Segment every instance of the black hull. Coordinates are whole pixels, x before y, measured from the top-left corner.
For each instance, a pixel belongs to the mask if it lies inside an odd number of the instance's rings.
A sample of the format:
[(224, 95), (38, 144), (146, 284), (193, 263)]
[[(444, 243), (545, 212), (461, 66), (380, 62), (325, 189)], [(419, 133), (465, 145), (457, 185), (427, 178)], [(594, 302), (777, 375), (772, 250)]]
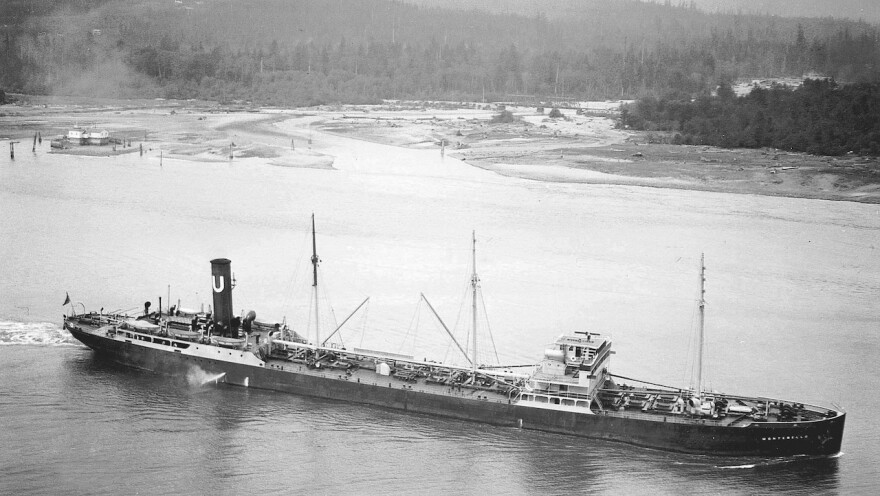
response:
[[(103, 356), (119, 364), (168, 375), (185, 375), (196, 367), (209, 374), (226, 374), (221, 381), (230, 384), (307, 396), (371, 405), (418, 413), (479, 422), (500, 426), (515, 427), (617, 442), (669, 451), (717, 456), (766, 457), (780, 457), (798, 455), (834, 455), (840, 451), (846, 414), (816, 421), (751, 423), (748, 427), (720, 426), (709, 423), (669, 421), (662, 417), (652, 420), (544, 409), (507, 403), (428, 393), (408, 388), (388, 378), (383, 378), (373, 384), (348, 380), (328, 371), (326, 375), (297, 372), (297, 365), (278, 365), (256, 366), (215, 358), (192, 356), (170, 349), (159, 349), (105, 337), (72, 326), (68, 328), (74, 337)], [(226, 355), (227, 349), (217, 355)]]

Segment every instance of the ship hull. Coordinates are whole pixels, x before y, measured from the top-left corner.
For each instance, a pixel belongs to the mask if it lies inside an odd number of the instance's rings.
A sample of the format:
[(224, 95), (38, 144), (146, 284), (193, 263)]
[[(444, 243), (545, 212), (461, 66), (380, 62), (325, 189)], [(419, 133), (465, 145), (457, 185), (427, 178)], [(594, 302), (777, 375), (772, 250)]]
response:
[(258, 365), (236, 362), (232, 354), (247, 353), (211, 347), (210, 354), (196, 356), (175, 350), (144, 346), (137, 342), (114, 339), (70, 325), (68, 329), (74, 337), (109, 360), (127, 366), (163, 374), (183, 376), (195, 369), (217, 376), (221, 375), (224, 383), (319, 398), (364, 404), (423, 414), (480, 422), (499, 426), (523, 428), (678, 452), (719, 456), (747, 456), (776, 457), (798, 455), (834, 455), (840, 451), (845, 418), (843, 413), (819, 421), (753, 423), (745, 427), (728, 427), (696, 422), (681, 422), (671, 416), (660, 421), (626, 417), (612, 414), (596, 414), (538, 408), (516, 404), (515, 400), (506, 403), (465, 396), (438, 395), (423, 391), (390, 378), (377, 376), (371, 383), (350, 379), (331, 370), (321, 374), (303, 373), (303, 365), (284, 363)]

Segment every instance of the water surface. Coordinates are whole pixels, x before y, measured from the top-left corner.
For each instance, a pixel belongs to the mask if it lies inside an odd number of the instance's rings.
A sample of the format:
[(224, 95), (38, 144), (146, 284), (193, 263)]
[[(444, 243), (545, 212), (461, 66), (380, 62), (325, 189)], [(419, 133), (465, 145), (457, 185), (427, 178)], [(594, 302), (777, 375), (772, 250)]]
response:
[[(876, 463), (880, 441), (873, 417), (880, 408), (878, 371), (880, 209), (876, 205), (631, 187), (535, 182), (497, 176), (432, 151), (400, 149), (316, 133), (315, 150), (335, 156), (334, 171), (275, 167), (255, 159), (205, 163), (144, 157), (87, 158), (21, 153), (14, 163), (0, 157), (0, 410), (3, 417), (0, 492), (119, 494), (121, 486), (140, 493), (392, 493), (561, 493), (650, 491), (655, 493), (872, 492), (880, 483)], [(370, 307), (341, 331), (346, 343), (438, 359), (454, 358), (446, 337), (418, 299), (424, 292), (447, 323), (464, 336), (472, 230), (477, 230), (477, 260), (494, 347), (502, 363), (533, 363), (558, 334), (574, 329), (607, 332), (615, 340), (614, 372), (677, 385), (689, 384), (700, 253), (707, 257), (707, 379), (715, 389), (840, 406), (849, 412), (841, 458), (815, 460), (729, 460), (687, 456), (222, 386), (201, 386), (103, 364), (59, 330), (65, 292), (88, 309), (136, 310), (169, 294), (187, 308), (209, 303), (209, 259), (230, 257), (236, 277), (235, 307), (306, 330), (311, 320), (309, 215), (317, 215), (323, 308), (332, 308), (338, 323), (368, 295)], [(335, 328), (329, 313), (321, 327)], [(493, 350), (485, 336), (478, 349)]]

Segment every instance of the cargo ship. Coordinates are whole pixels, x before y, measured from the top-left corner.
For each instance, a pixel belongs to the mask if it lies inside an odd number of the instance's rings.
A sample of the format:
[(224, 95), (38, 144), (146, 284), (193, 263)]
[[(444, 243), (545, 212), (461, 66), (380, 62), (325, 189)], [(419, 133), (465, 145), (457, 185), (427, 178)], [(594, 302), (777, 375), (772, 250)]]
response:
[[(845, 419), (844, 411), (787, 400), (705, 391), (698, 371), (695, 387), (678, 388), (617, 376), (608, 371), (613, 348), (610, 338), (594, 332), (572, 332), (560, 335), (544, 352), (542, 358), (524, 372), (478, 364), (475, 331), (469, 352), (449, 333), (451, 339), (467, 360), (467, 366), (423, 361), (401, 354), (354, 348), (350, 350), (328, 345), (329, 336), (322, 340), (317, 325), (313, 339), (305, 337), (283, 325), (258, 321), (253, 311), (237, 316), (233, 315), (231, 261), (221, 258), (211, 261), (213, 304), (207, 311), (183, 310), (177, 305), (151, 311), (148, 302), (141, 316), (95, 312), (65, 315), (64, 328), (100, 356), (123, 365), (162, 374), (187, 376), (194, 373), (220, 384), (248, 387), (510, 427), (577, 436), (590, 440), (606, 440), (674, 452), (720, 456), (756, 457), (827, 456), (840, 453)], [(700, 279), (698, 369), (702, 369), (703, 299), (704, 268), (701, 260)], [(312, 218), (314, 288), (317, 293), (318, 261)], [(479, 281), (474, 267), (470, 283), (475, 299)]]

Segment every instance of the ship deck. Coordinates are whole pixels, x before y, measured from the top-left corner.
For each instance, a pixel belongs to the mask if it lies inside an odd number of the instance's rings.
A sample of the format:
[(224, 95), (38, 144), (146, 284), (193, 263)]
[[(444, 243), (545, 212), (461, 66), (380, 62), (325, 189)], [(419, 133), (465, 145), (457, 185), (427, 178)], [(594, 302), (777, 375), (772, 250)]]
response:
[(365, 368), (342, 369), (327, 367), (314, 368), (303, 362), (277, 358), (271, 358), (266, 361), (266, 366), (278, 370), (319, 377), (408, 390), (436, 395), (466, 398), (508, 404), (516, 397), (496, 387), (476, 386), (471, 384), (453, 383), (441, 383), (428, 381), (425, 377), (417, 377), (406, 374), (398, 374), (382, 375), (373, 370)]
[[(243, 349), (237, 350), (241, 355), (262, 360), (267, 368), (289, 373), (405, 390), (434, 395), (497, 403), (563, 410), (586, 414), (667, 423), (694, 424), (723, 427), (746, 427), (756, 422), (795, 423), (822, 420), (834, 412), (824, 408), (769, 399), (723, 395), (738, 411), (715, 416), (703, 415), (691, 415), (686, 412), (673, 412), (669, 407), (669, 397), (687, 396), (678, 390), (623, 386), (600, 390), (596, 398), (579, 398), (578, 406), (553, 405), (551, 400), (543, 405), (518, 400), (525, 381), (516, 381), (469, 370), (435, 363), (369, 356), (355, 351), (323, 349), (318, 355), (306, 348), (275, 352), (270, 355), (260, 352), (260, 345), (266, 343), (268, 332), (256, 332), (248, 336)], [(124, 339), (123, 332), (116, 329), (117, 325), (125, 320), (118, 316), (92, 315), (77, 317), (78, 324), (87, 326), (87, 332), (116, 339)], [(230, 349), (210, 344), (178, 340), (164, 336), (140, 333), (128, 328), (124, 333), (128, 338), (180, 348), (192, 345), (197, 348), (207, 347), (229, 351)], [(619, 406), (616, 401), (624, 395), (644, 400), (635, 400), (633, 405)], [(564, 396), (557, 393), (529, 391), (532, 396), (551, 395)], [(664, 408), (658, 408), (658, 402), (649, 403), (662, 396), (665, 400)], [(378, 363), (388, 364), (387, 375), (381, 372)], [(757, 418), (754, 414), (758, 411), (764, 413)]]
[[(443, 365), (427, 362), (421, 363), (404, 360), (405, 368), (395, 367), (390, 375), (382, 375), (369, 366), (343, 367), (324, 360), (321, 367), (310, 366), (307, 359), (272, 357), (266, 359), (267, 367), (319, 377), (356, 382), (378, 386), (384, 386), (443, 396), (465, 398), (506, 404), (517, 403), (519, 388), (509, 384), (493, 382), (487, 377), (483, 377), (484, 385), (469, 383), (473, 375), (462, 373), (462, 381), (451, 380), (444, 382), (430, 380), (431, 373), (447, 373), (451, 370)], [(611, 417), (671, 423), (712, 425), (720, 427), (746, 427), (757, 421), (764, 422), (803, 422), (823, 419), (829, 411), (820, 407), (799, 404), (787, 418), (782, 415), (783, 405), (795, 405), (778, 400), (715, 394), (725, 398), (740, 407), (764, 411), (765, 415), (756, 420), (748, 413), (730, 413), (714, 417), (693, 415), (652, 409), (642, 410), (638, 408), (602, 408), (600, 397), (589, 403), (589, 408), (573, 408), (574, 411)], [(338, 363), (366, 363), (374, 365), (368, 358), (360, 356), (355, 352), (340, 350), (337, 353)], [(670, 395), (674, 390), (625, 387), (614, 392), (647, 395)], [(248, 348), (254, 348), (266, 338), (251, 336), (248, 343)], [(768, 401), (771, 408), (765, 407)]]

